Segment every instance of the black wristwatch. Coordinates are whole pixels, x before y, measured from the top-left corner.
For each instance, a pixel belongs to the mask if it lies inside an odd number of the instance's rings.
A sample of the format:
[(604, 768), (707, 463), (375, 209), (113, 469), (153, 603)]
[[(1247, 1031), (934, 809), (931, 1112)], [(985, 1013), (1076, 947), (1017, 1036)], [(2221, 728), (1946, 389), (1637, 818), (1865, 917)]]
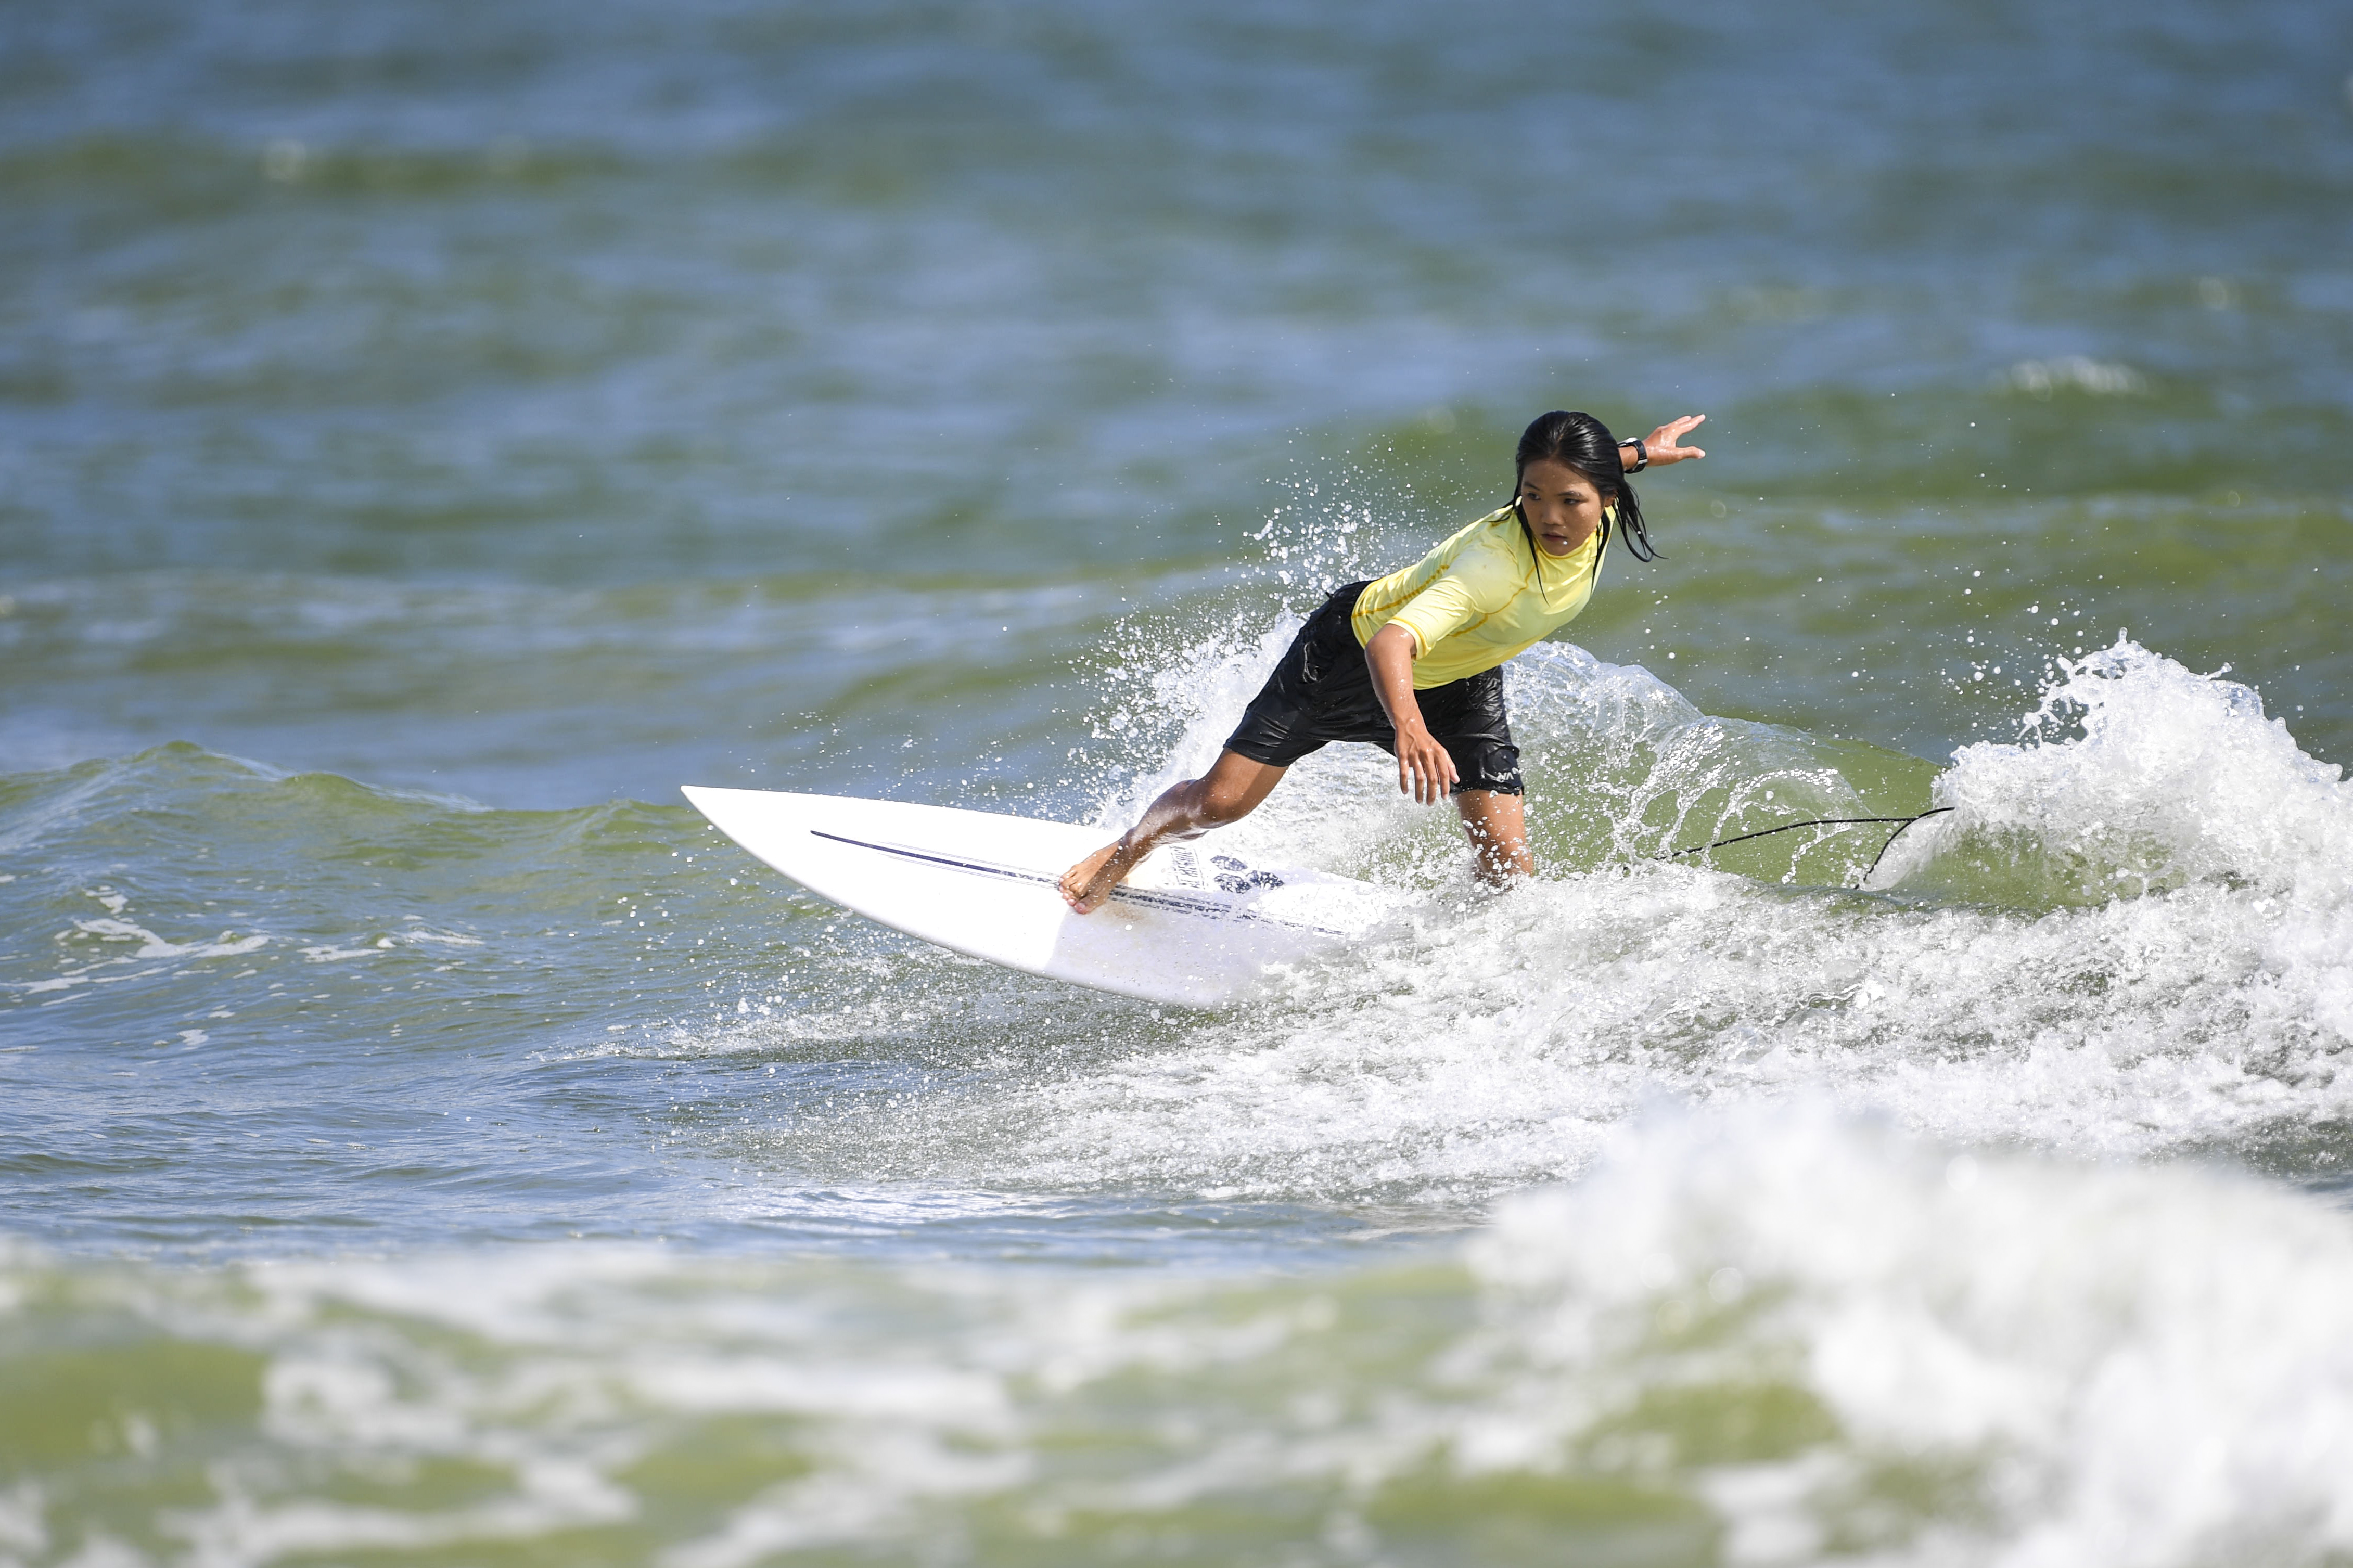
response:
[(1643, 440), (1638, 437), (1620, 442), (1620, 447), (1630, 446), (1636, 450), (1636, 460), (1627, 471), (1637, 473), (1642, 472), (1649, 465), (1650, 460), (1646, 446)]

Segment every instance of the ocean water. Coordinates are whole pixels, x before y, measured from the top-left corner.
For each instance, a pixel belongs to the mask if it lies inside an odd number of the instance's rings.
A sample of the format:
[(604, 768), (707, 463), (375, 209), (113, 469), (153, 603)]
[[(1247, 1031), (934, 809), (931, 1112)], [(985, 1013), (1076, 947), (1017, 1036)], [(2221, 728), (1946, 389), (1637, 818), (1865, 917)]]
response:
[[(1259, 4), (297, 4), (96, 0), (0, 14), (0, 1564), (1434, 1564), (2321, 1565), (2353, 1556), (2353, 12), (2288, 1), (1609, 8)], [(1612, 560), (1589, 613), (1507, 671), (1541, 875), (1500, 897), (1477, 889), (1451, 815), (1409, 806), (1367, 748), (1312, 758), (1231, 841), (1398, 888), (1415, 916), (1377, 945), (1275, 975), (1246, 1007), (1200, 1014), (1061, 988), (898, 938), (785, 884), (682, 805), (679, 784), (828, 790), (1113, 824), (1209, 758), (1305, 609), (1498, 504), (1518, 426), (1549, 406), (1589, 408), (1624, 435), (1696, 411), (1708, 458), (1638, 480), (1664, 560)], [(1672, 861), (1662, 853), (1805, 817), (1915, 814), (1908, 831), (1802, 831)]]

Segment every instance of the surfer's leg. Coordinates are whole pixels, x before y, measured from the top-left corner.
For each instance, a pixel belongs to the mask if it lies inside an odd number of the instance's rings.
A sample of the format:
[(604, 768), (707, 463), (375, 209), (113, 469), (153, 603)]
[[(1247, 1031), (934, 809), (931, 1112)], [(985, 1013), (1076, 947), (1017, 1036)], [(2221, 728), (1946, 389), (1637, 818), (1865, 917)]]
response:
[(1126, 835), (1073, 866), (1060, 879), (1059, 890), (1075, 911), (1088, 914), (1108, 900), (1113, 889), (1164, 840), (1189, 838), (1245, 816), (1267, 797), (1288, 769), (1261, 763), (1227, 749), (1202, 778), (1179, 782), (1162, 794)]
[(1523, 795), (1483, 789), (1463, 789), (1453, 796), (1478, 860), (1481, 878), (1493, 885), (1503, 885), (1513, 878), (1532, 875), (1535, 866), (1525, 833)]
[(1339, 736), (1327, 722), (1336, 703), (1342, 709), (1358, 689), (1375, 714), (1380, 712), (1348, 616), (1363, 583), (1336, 589), (1302, 627), (1245, 711), (1211, 769), (1201, 778), (1180, 782), (1163, 794), (1124, 837), (1072, 867), (1060, 880), (1060, 892), (1076, 912), (1090, 913), (1108, 900), (1113, 889), (1164, 839), (1190, 837), (1246, 816), (1268, 795), (1291, 765)]

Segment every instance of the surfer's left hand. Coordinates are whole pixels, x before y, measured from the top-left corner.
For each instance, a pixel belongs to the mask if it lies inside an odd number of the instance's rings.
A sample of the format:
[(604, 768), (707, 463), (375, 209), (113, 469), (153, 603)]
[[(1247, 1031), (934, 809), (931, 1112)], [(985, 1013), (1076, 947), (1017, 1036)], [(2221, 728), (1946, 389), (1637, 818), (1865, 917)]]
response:
[(1650, 466), (1653, 468), (1705, 457), (1704, 449), (1678, 445), (1680, 437), (1704, 421), (1705, 415), (1684, 416), (1656, 427), (1643, 439)]

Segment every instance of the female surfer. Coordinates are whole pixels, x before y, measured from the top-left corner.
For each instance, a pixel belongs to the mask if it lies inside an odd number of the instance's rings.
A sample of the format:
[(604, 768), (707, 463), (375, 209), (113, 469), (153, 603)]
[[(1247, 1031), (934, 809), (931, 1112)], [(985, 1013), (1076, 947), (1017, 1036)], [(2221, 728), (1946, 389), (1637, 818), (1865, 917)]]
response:
[(1416, 563), (1380, 579), (1341, 586), (1307, 619), (1207, 774), (1166, 790), (1124, 836), (1071, 868), (1059, 887), (1074, 911), (1091, 913), (1161, 841), (1189, 838), (1243, 817), (1265, 799), (1295, 761), (1334, 741), (1370, 742), (1395, 755), (1400, 789), (1424, 805), (1454, 798), (1484, 878), (1497, 883), (1534, 869), (1525, 829), (1522, 776), (1505, 711), (1500, 666), (1585, 608), (1613, 532), (1639, 560), (1654, 559), (1628, 472), (1705, 456), (1678, 441), (1705, 417), (1689, 415), (1622, 444), (1588, 413), (1552, 411), (1530, 423), (1517, 446), (1514, 500), (1448, 538)]

